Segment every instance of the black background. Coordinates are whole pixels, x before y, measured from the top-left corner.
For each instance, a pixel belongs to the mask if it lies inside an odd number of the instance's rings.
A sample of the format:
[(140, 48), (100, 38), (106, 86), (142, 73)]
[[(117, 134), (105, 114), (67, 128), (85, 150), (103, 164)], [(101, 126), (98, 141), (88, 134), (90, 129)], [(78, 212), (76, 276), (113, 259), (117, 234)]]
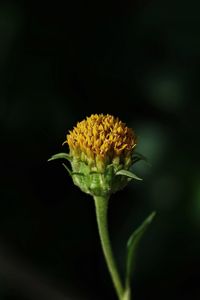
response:
[(199, 119), (200, 6), (198, 1), (138, 1), (121, 1), (121, 5), (110, 1), (77, 1), (45, 3), (41, 1), (0, 1), (0, 128), (1, 145), (0, 234), (0, 299), (116, 299), (100, 248), (96, 225), (92, 198), (84, 194), (75, 187), (59, 162), (47, 163), (47, 159), (55, 153), (69, 150), (61, 146), (66, 134), (76, 123), (92, 113), (109, 113), (119, 117), (137, 132), (139, 137), (138, 150), (148, 157), (151, 167), (141, 162), (135, 168), (135, 173), (144, 178), (143, 182), (133, 182), (124, 190), (113, 196), (110, 202), (109, 227), (114, 250), (121, 272), (124, 272), (125, 249), (126, 241), (131, 233), (151, 211), (156, 210), (158, 214), (140, 246), (133, 283), (133, 292), (135, 299), (197, 299), (199, 294), (200, 242), (199, 234), (200, 222)]

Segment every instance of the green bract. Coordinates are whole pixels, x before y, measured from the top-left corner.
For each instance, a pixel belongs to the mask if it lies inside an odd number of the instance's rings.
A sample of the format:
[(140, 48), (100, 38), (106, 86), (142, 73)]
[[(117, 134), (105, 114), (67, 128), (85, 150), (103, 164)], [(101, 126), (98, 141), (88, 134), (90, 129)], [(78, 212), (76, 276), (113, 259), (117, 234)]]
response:
[(64, 164), (65, 169), (66, 168), (74, 183), (77, 186), (84, 192), (93, 196), (109, 196), (113, 193), (117, 192), (119, 190), (123, 189), (128, 183), (131, 179), (142, 180), (131, 172), (123, 169), (121, 165), (113, 164), (107, 165), (103, 172), (99, 172), (97, 168), (93, 167), (92, 169), (88, 164), (75, 158), (71, 157), (65, 153), (60, 153), (52, 156), (49, 160), (50, 161), (58, 159), (66, 159), (70, 162), (72, 171)]

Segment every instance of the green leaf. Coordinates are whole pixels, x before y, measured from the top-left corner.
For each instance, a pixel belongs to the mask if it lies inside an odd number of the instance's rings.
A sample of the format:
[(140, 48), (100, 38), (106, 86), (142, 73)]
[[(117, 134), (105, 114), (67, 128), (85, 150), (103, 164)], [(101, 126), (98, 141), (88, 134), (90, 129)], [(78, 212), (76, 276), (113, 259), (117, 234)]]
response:
[(69, 154), (65, 153), (59, 153), (54, 155), (49, 159), (47, 160), (50, 161), (58, 159), (65, 159), (69, 161), (73, 160), (72, 159), (72, 158)]
[(117, 175), (121, 175), (126, 176), (132, 179), (139, 180), (140, 180), (140, 181), (144, 179), (138, 177), (138, 176), (131, 172), (127, 170), (121, 169), (123, 170), (119, 170), (116, 174)]
[(143, 235), (148, 227), (151, 223), (156, 214), (156, 212), (152, 212), (146, 219), (138, 229), (136, 229), (130, 237), (127, 243), (127, 254), (126, 273), (126, 288), (128, 289), (130, 284), (131, 276), (134, 269), (136, 254), (137, 249), (140, 241)]

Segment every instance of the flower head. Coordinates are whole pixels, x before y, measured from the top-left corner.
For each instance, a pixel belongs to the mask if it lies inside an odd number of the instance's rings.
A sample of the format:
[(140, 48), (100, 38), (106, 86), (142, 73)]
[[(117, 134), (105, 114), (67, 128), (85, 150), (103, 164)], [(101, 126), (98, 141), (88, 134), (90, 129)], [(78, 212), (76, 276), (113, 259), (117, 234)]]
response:
[(99, 114), (94, 114), (78, 123), (76, 127), (67, 135), (67, 140), (63, 143), (68, 143), (70, 149), (70, 153), (78, 158), (79, 157), (88, 162), (101, 168), (111, 163), (117, 159), (119, 159), (121, 163), (126, 163), (124, 162), (130, 159), (133, 149), (136, 144), (136, 138), (134, 133), (132, 129), (127, 127), (126, 124), (121, 121), (113, 116), (108, 114), (107, 115)]
[(67, 135), (64, 144), (68, 144), (69, 148), (69, 154), (65, 153), (56, 154), (49, 160), (52, 160), (60, 158), (69, 160), (71, 164), (72, 170), (71, 172), (66, 165), (64, 165), (72, 177), (74, 184), (78, 186), (83, 191), (94, 196), (108, 196), (122, 188), (132, 179), (140, 179), (130, 171), (130, 168), (134, 162), (133, 152), (136, 145), (136, 137), (132, 129), (127, 127), (126, 124), (113, 116), (100, 114), (94, 114), (77, 124)]

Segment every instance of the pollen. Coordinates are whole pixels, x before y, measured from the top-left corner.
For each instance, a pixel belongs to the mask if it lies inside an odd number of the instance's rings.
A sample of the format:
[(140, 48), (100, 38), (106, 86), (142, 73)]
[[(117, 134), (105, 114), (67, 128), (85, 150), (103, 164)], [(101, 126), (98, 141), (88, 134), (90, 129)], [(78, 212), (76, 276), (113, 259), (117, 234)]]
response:
[(97, 156), (103, 159), (108, 158), (112, 159), (118, 156), (130, 154), (132, 150), (136, 144), (136, 137), (132, 129), (127, 127), (126, 124), (119, 120), (119, 118), (113, 116), (108, 114), (107, 115), (99, 114), (93, 114), (82, 121), (77, 123), (76, 127), (71, 131), (67, 135), (65, 143), (67, 143), (72, 153), (83, 153), (87, 156), (93, 158)]

